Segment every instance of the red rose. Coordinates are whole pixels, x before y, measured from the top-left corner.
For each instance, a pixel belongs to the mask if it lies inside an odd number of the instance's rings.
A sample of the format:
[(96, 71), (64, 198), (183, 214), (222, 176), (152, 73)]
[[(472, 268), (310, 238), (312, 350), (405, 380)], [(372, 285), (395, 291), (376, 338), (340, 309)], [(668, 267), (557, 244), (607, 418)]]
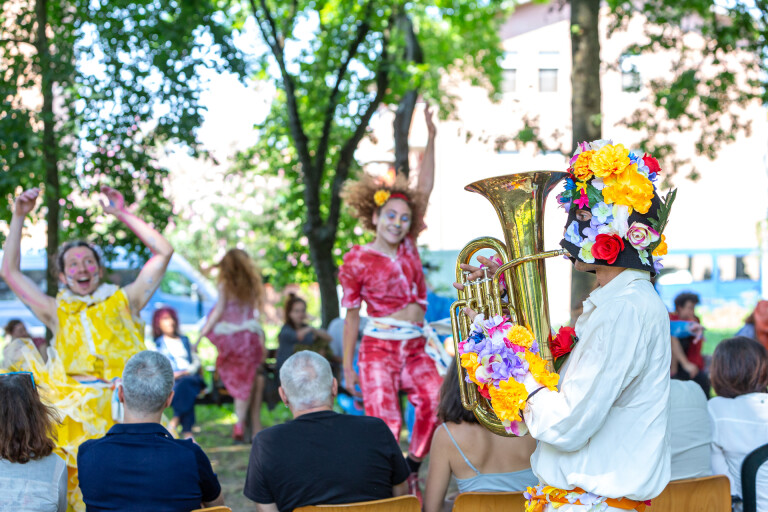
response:
[(557, 359), (571, 352), (576, 336), (574, 328), (570, 327), (561, 327), (555, 338), (550, 341), (550, 348), (553, 358)]
[(487, 390), (487, 385), (483, 385), (482, 387), (478, 385), (477, 389), (480, 395), (489, 400), (491, 400), (491, 398), (488, 388)]
[(621, 237), (615, 234), (598, 234), (596, 237), (595, 242), (591, 249), (591, 253), (595, 258), (604, 260), (609, 264), (613, 264), (616, 260), (618, 255), (624, 248), (624, 243)]
[(661, 172), (660, 166), (656, 158), (651, 156), (646, 153), (643, 157), (644, 163), (649, 169), (649, 173), (657, 173), (657, 174)]

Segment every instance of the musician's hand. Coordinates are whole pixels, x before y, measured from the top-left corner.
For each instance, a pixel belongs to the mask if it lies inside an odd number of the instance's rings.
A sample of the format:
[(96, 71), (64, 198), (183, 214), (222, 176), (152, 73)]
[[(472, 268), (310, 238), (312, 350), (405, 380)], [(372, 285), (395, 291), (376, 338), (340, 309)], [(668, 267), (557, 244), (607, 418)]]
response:
[[(492, 277), (501, 265), (488, 258), (482, 256), (478, 256), (478, 260), (484, 267), (477, 267), (466, 264), (461, 264), (460, 268), (471, 273), (466, 277), (469, 281), (478, 279), (484, 277), (486, 267), (488, 277)], [(453, 286), (458, 290), (463, 290), (463, 285), (459, 283), (454, 283)]]
[(470, 322), (474, 322), (474, 320), (478, 313), (469, 307), (465, 307), (463, 310), (464, 314), (470, 319)]

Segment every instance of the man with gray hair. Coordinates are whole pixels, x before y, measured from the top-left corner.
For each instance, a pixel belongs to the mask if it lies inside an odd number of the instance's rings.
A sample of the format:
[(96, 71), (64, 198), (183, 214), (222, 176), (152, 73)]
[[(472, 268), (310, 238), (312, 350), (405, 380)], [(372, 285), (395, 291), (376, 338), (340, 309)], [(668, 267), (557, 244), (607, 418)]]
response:
[(322, 356), (310, 351), (301, 351), (288, 358), (281, 368), (279, 394), (294, 416), (295, 420), (260, 431), (253, 442), (244, 491), (245, 496), (256, 502), (259, 512), (289, 512), (298, 507), (319, 504), (339, 504), (382, 499), (406, 493), (409, 470), (399, 446), (385, 423), (378, 418), (342, 415), (332, 411), (338, 388), (337, 380), (333, 377), (329, 363)]
[(190, 440), (176, 440), (160, 423), (164, 409), (170, 406), (173, 396), (174, 371), (165, 355), (151, 351), (142, 351), (131, 357), (126, 364), (118, 392), (119, 400), (124, 406), (124, 422), (113, 426), (103, 438), (86, 441), (79, 447), (78, 462), (80, 486), (88, 512), (112, 510), (150, 510), (168, 512), (187, 512), (193, 509), (224, 504), (220, 485), (207, 457), (200, 447)]

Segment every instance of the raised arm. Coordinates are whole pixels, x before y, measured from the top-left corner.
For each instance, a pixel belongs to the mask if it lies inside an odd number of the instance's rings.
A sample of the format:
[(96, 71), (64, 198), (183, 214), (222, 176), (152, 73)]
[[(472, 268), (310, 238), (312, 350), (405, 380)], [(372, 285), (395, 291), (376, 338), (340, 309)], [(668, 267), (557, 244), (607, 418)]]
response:
[(125, 287), (125, 291), (130, 303), (132, 313), (137, 314), (142, 310), (158, 287), (162, 279), (173, 253), (173, 249), (170, 243), (156, 230), (125, 208), (124, 199), (121, 193), (110, 187), (102, 186), (100, 191), (107, 196), (108, 203), (102, 203), (103, 208), (106, 213), (113, 214), (131, 230), (151, 251), (153, 255), (145, 264), (134, 281)]
[(53, 331), (56, 331), (56, 306), (55, 299), (47, 295), (29, 278), (22, 273), (20, 267), (20, 243), (24, 220), (29, 213), (34, 210), (40, 189), (34, 188), (24, 192), (16, 199), (14, 212), (9, 228), (9, 233), (5, 243), (2, 265), (0, 269), (0, 275), (10, 288), (27, 307), (34, 313), (37, 318)]
[(434, 185), (435, 163), (435, 144), (436, 128), (432, 119), (432, 113), (429, 105), (426, 105), (424, 111), (428, 134), (428, 139), (424, 156), (422, 160), (418, 177), (417, 189), (427, 204)]

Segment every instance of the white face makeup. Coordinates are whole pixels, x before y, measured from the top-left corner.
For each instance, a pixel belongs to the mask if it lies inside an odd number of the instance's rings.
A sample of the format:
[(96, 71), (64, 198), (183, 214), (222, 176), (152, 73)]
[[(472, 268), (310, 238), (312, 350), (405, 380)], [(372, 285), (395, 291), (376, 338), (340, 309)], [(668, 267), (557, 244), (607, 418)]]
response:
[(392, 246), (397, 246), (405, 237), (410, 231), (412, 220), (412, 214), (411, 209), (405, 201), (398, 198), (388, 200), (378, 212), (374, 213), (373, 221), (376, 226), (376, 234), (377, 238)]
[(74, 294), (86, 296), (92, 293), (99, 287), (102, 270), (92, 250), (87, 247), (75, 247), (66, 251), (63, 258), (64, 266), (60, 274), (60, 278)]

